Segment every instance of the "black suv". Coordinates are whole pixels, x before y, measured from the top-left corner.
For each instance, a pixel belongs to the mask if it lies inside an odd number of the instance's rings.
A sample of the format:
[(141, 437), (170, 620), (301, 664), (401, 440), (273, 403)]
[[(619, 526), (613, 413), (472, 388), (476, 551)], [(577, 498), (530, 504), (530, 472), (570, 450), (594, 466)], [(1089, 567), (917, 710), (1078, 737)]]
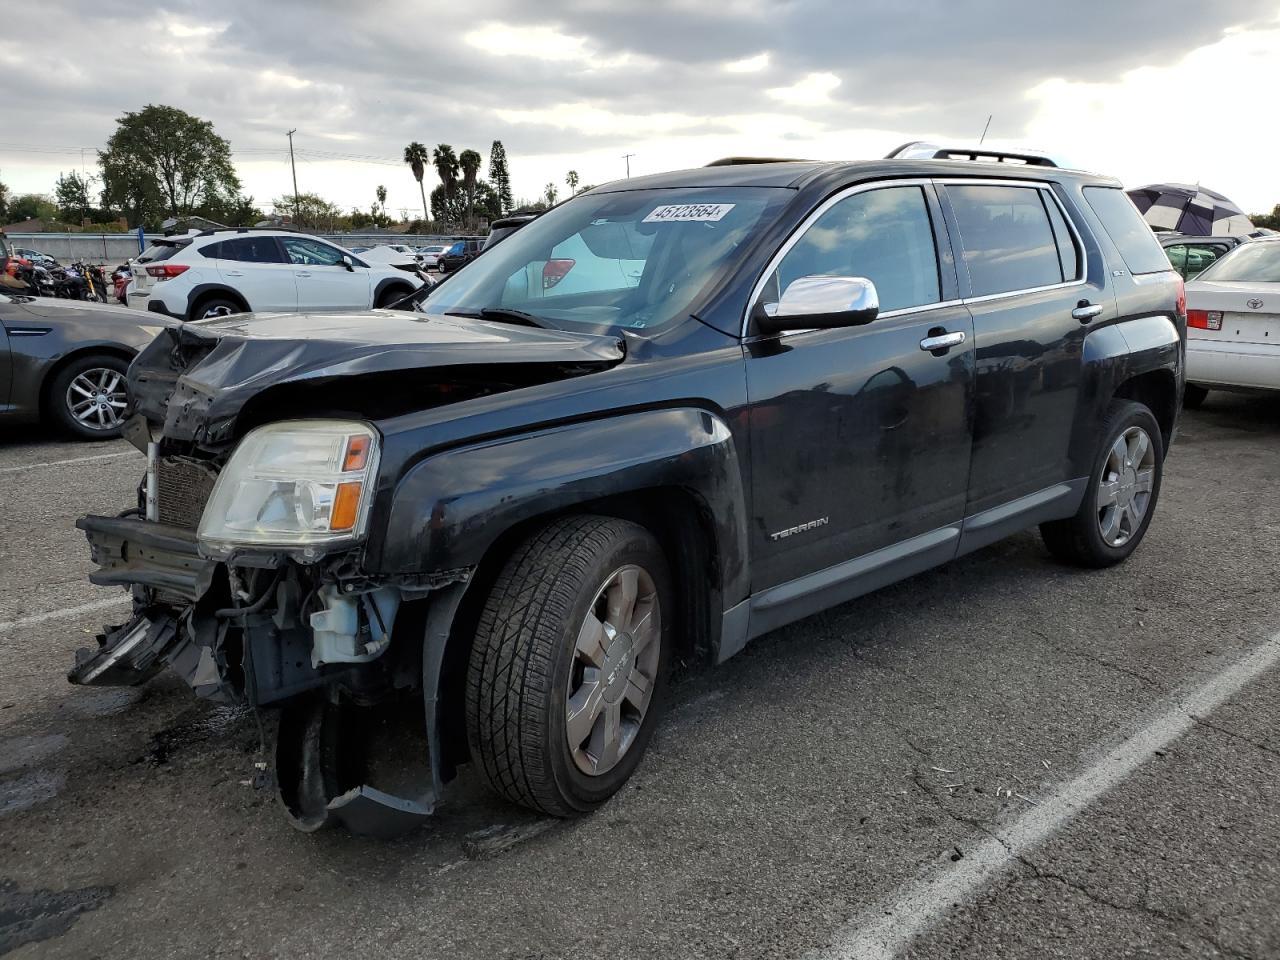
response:
[[(284, 808), (304, 830), (338, 820), (357, 830), (391, 834), (428, 814), (460, 764), (469, 761), (500, 795), (558, 817), (579, 814), (602, 804), (636, 769), (659, 715), (669, 663), (729, 658), (756, 636), (1037, 525), (1057, 558), (1095, 568), (1122, 562), (1139, 544), (1154, 513), (1184, 382), (1185, 314), (1181, 281), (1117, 181), (1042, 165), (896, 159), (855, 163), (784, 162), (723, 165), (620, 182), (579, 195), (528, 224), (407, 313), (309, 317), (264, 315), (178, 325), (161, 333), (130, 369), (135, 409), (126, 431), (150, 462), (133, 512), (81, 518), (99, 568), (93, 582), (132, 587), (135, 615), (81, 654), (70, 678), (79, 683), (139, 683), (167, 663), (205, 696), (281, 710), (274, 751)], [(424, 746), (396, 756), (427, 758), (421, 789), (396, 797), (377, 784), (380, 710), (415, 708)]]
[(440, 273), (448, 273), (459, 269), (474, 260), (484, 249), (485, 241), (481, 239), (465, 239), (456, 241), (450, 248), (439, 256), (437, 263)]

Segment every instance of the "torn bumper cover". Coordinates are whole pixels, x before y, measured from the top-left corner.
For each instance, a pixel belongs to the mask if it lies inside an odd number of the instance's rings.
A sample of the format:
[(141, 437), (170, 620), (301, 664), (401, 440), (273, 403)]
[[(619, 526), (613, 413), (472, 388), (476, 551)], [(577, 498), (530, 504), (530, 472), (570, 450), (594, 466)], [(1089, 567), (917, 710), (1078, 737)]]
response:
[[(166, 666), (180, 674), (198, 695), (208, 699), (283, 707), (275, 737), (275, 782), (289, 821), (304, 832), (339, 823), (358, 834), (388, 838), (412, 829), (431, 815), (441, 787), (433, 709), (428, 714), (425, 743), (408, 750), (427, 762), (418, 784), (398, 783), (413, 799), (398, 796), (366, 780), (377, 767), (361, 715), (364, 705), (395, 700), (396, 691), (417, 689), (423, 674), (419, 659), (387, 655), (398, 592), (396, 587), (371, 584), (355, 591), (337, 590), (319, 567), (303, 568), (286, 562), (255, 569), (260, 582), (268, 584), (251, 605), (231, 607), (226, 565), (200, 555), (195, 531), (132, 517), (85, 516), (76, 522), (87, 537), (98, 569), (89, 576), (94, 584), (132, 588), (135, 610), (130, 621), (99, 634), (97, 649), (81, 649), (67, 678), (74, 684), (133, 685), (145, 682)], [(307, 617), (301, 597), (309, 589), (321, 609)], [(351, 620), (352, 636), (334, 632), (340, 620)], [(361, 652), (342, 657), (340, 649), (359, 640)], [(381, 639), (370, 633), (370, 622), (382, 624)], [(314, 659), (316, 650), (327, 650), (328, 661)], [(315, 624), (326, 625), (318, 638)]]
[(166, 665), (175, 668), (199, 694), (216, 697), (220, 684), (218, 672), (208, 648), (192, 649), (184, 640), (177, 615), (170, 606), (157, 602), (168, 597), (176, 604), (193, 604), (208, 592), (217, 564), (200, 556), (193, 532), (133, 518), (89, 516), (78, 519), (77, 526), (88, 536), (94, 561), (100, 568), (89, 576), (95, 585), (134, 587), (135, 613), (129, 621), (97, 635), (98, 649), (80, 649), (68, 677), (72, 683), (88, 685), (135, 685), (147, 681)]

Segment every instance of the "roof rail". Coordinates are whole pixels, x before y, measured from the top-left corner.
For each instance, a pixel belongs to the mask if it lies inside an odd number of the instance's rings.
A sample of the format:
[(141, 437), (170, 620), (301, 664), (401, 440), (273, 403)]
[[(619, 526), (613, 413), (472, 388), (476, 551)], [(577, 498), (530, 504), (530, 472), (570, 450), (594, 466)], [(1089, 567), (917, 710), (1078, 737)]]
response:
[(1059, 167), (1056, 162), (1046, 154), (1039, 151), (1020, 149), (1008, 149), (978, 145), (949, 145), (920, 141), (913, 141), (900, 146), (888, 154), (885, 159), (942, 159), (1024, 164), (1036, 166)]
[(707, 167), (727, 166), (772, 163), (809, 162), (799, 158), (753, 157), (736, 156), (718, 159), (707, 164)]

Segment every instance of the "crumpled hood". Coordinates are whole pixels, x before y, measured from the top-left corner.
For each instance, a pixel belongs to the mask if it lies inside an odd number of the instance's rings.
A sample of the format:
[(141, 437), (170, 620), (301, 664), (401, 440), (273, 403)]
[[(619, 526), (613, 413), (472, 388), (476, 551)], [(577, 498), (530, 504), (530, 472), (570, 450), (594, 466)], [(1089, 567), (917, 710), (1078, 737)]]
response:
[(390, 310), (345, 313), (305, 314), (253, 314), (179, 324), (166, 330), (138, 355), (129, 371), (135, 411), (154, 424), (164, 423), (163, 436), (218, 445), (233, 436), (235, 417), (250, 399), (267, 389), (285, 384), (322, 384), (335, 378), (449, 367), (555, 364), (604, 368), (618, 363), (626, 353), (622, 340), (613, 336), (542, 329), (491, 321)]

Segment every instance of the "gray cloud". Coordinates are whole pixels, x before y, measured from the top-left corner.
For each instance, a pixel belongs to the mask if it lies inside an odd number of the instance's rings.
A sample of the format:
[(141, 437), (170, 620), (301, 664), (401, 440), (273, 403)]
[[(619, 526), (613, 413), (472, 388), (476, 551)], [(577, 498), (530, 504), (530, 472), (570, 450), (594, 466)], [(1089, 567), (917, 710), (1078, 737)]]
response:
[[(563, 129), (549, 123), (505, 123), (498, 110), (543, 111), (577, 102), (627, 118), (669, 113), (698, 118), (678, 131), (683, 137), (732, 132), (724, 117), (773, 111), (807, 119), (825, 129), (912, 129), (969, 137), (994, 112), (995, 134), (1016, 139), (1032, 108), (1024, 93), (1047, 77), (1104, 81), (1134, 67), (1172, 62), (1193, 47), (1211, 43), (1228, 28), (1277, 18), (1277, 0), (1242, 0), (1225, 4), (1146, 0), (1079, 0), (1069, 6), (996, 0), (846, 3), (839, 0), (743, 0), (624, 3), (595, 0), (548, 0), (535, 6), (510, 0), (464, 4), (250, 0), (173, 0), (142, 15), (134, 0), (62, 0), (51, 5), (22, 4), (5, 14), (9, 29), (0, 43), (0, 63), (9, 93), (1, 142), (60, 147), (101, 144), (120, 113), (153, 102), (170, 103), (212, 120), (243, 160), (278, 158), (285, 148), (283, 130), (297, 126), (308, 149), (396, 158), (410, 138), (486, 150), (494, 138), (505, 141), (519, 180), (520, 156), (628, 147), (624, 132)], [(596, 62), (627, 57), (620, 67), (486, 52), (463, 41), (468, 32), (491, 22), (581, 37)], [(842, 81), (822, 106), (779, 106), (762, 93), (816, 72), (830, 72)], [(769, 67), (760, 73), (726, 74), (720, 64), (768, 51)], [(44, 155), (70, 169), (77, 160), (0, 147), (0, 169)], [(47, 36), (49, 23), (57, 23), (57, 47), (16, 38)]]

